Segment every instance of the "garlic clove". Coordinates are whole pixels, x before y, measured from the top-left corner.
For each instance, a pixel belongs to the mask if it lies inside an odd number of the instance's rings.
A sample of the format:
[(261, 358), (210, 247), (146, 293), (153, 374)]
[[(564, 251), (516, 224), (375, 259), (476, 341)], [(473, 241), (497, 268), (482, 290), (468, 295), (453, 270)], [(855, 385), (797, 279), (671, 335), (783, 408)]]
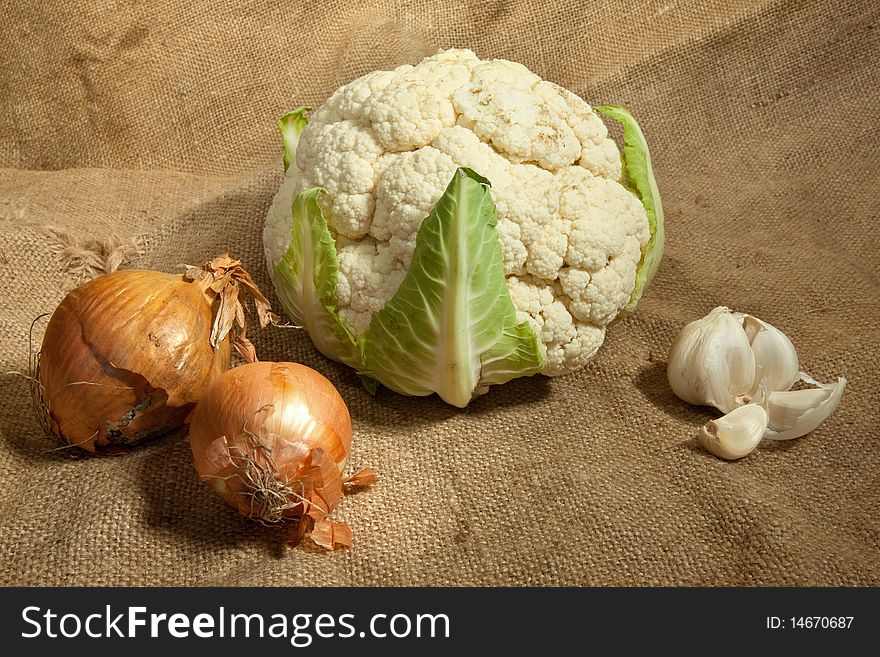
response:
[(799, 379), (817, 387), (809, 389), (780, 391), (771, 392), (767, 400), (767, 408), (769, 412), (769, 427), (766, 432), (766, 438), (776, 440), (789, 440), (805, 435), (816, 428), (835, 411), (841, 399), (847, 382), (845, 378), (839, 377), (836, 383), (827, 384), (818, 382), (805, 373), (800, 373)]
[(799, 378), (799, 361), (795, 348), (789, 338), (781, 331), (770, 324), (750, 315), (743, 315), (743, 328), (747, 335), (753, 352), (755, 356), (756, 372), (756, 382), (768, 378), (771, 390), (787, 391)]
[(719, 419), (710, 421), (705, 424), (698, 435), (698, 440), (703, 448), (718, 457), (727, 460), (734, 460), (742, 458), (752, 452), (757, 446), (763, 437), (768, 425), (769, 416), (764, 407), (759, 404), (751, 403), (736, 408)]
[(737, 398), (752, 391), (756, 374), (755, 358), (748, 336), (743, 328), (743, 315), (731, 312), (727, 307), (719, 306), (704, 317), (686, 325), (678, 335), (670, 350), (667, 368), (667, 376), (673, 392), (682, 400), (690, 404), (714, 406), (726, 414), (739, 405)]

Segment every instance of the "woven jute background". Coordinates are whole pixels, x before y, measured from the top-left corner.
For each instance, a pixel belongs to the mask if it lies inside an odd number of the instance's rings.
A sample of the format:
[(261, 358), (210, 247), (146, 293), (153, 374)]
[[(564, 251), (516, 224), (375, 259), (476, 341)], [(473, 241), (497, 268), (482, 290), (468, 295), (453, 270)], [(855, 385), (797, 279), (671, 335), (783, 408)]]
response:
[[(0, 585), (880, 585), (880, 380), (879, 206), (873, 191), (880, 182), (880, 5), (872, 0), (569, 2), (169, 2), (32, 3), (4, 2), (0, 31), (0, 515)], [(350, 405), (356, 435), (351, 465), (374, 467), (382, 481), (342, 502), (338, 516), (354, 528), (355, 546), (331, 554), (307, 545), (285, 553), (278, 533), (241, 519), (196, 478), (185, 435), (167, 436), (121, 457), (91, 457), (55, 450), (33, 417), (26, 381), (7, 372), (26, 370), (30, 321), (55, 307), (64, 293), (112, 260), (127, 258), (127, 266), (176, 271), (227, 250), (241, 258), (267, 292), (271, 292), (261, 247), (262, 220), (283, 173), (276, 117), (299, 104), (317, 106), (337, 86), (373, 69), (395, 66), (452, 46), (473, 48), (482, 58), (511, 58), (593, 102), (624, 103), (638, 117), (650, 141), (667, 217), (667, 250), (660, 272), (634, 315), (613, 327), (601, 352), (584, 371), (561, 379), (520, 379), (479, 398), (464, 412), (435, 399), (365, 393), (353, 372), (319, 356), (303, 332), (267, 328), (255, 341), (262, 359), (303, 361), (331, 378)], [(678, 402), (665, 383), (665, 354), (681, 326), (722, 304), (768, 320), (792, 336), (804, 368), (822, 381), (845, 375), (850, 382), (838, 412), (814, 433), (787, 444), (764, 444), (740, 463), (719, 462), (695, 445), (695, 431), (712, 413)]]

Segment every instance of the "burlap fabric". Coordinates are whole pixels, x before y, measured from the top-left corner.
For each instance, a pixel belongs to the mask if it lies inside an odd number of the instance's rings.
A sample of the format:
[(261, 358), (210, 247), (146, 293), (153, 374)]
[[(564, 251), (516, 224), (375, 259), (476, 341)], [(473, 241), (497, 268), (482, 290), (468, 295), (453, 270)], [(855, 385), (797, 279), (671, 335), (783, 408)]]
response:
[[(499, 2), (241, 3), (237, 2), (39, 3), (4, 2), (0, 31), (0, 346), (2, 372), (26, 369), (28, 328), (34, 316), (52, 310), (67, 290), (111, 260), (129, 256), (129, 265), (177, 272), (181, 263), (199, 263), (226, 249), (241, 257), (267, 292), (271, 290), (262, 256), (261, 221), (282, 175), (276, 117), (301, 103), (316, 106), (338, 85), (368, 71), (415, 60), (442, 47), (467, 46), (482, 56), (513, 59), (592, 101), (630, 106), (650, 139), (667, 216), (668, 246), (659, 274), (634, 316), (613, 327), (600, 354), (585, 371), (565, 378), (520, 380), (494, 390), (462, 412), (431, 398), (366, 394), (352, 372), (321, 357), (301, 331), (268, 329), (256, 341), (262, 358), (302, 361), (329, 376), (349, 402), (356, 432), (352, 465), (374, 467), (382, 480), (370, 490), (344, 499), (338, 514), (354, 528), (355, 547), (331, 553), (306, 546), (284, 553), (277, 533), (241, 519), (196, 478), (185, 436), (167, 437), (119, 458), (95, 458), (54, 451), (33, 418), (26, 382), (13, 374), (0, 378), (0, 585), (876, 585), (880, 582), (878, 334), (878, 139), (880, 135), (880, 5), (873, 1)], [(755, 314), (785, 330), (797, 345), (804, 368), (822, 380), (845, 375), (851, 381), (837, 414), (812, 434), (789, 444), (765, 444), (741, 463), (720, 462), (697, 447), (693, 435), (711, 413), (679, 403), (665, 383), (665, 355), (678, 329), (720, 303)]]

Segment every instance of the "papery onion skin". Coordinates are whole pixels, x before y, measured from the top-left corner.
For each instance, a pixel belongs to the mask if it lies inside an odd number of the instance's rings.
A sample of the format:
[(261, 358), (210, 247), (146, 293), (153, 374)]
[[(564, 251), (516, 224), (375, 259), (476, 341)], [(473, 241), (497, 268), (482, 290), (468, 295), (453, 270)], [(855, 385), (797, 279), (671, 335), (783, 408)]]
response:
[(215, 294), (181, 276), (146, 270), (121, 270), (95, 278), (70, 292), (61, 302), (48, 323), (41, 348), (38, 376), (48, 429), (69, 443), (93, 452), (123, 447), (182, 426), (209, 381), (230, 366), (230, 341), (228, 336), (214, 349), (209, 342)]
[(331, 511), (343, 495), (343, 480), (341, 476), (350, 452), (352, 435), (350, 414), (338, 390), (323, 375), (304, 365), (289, 363), (256, 362), (236, 367), (217, 377), (205, 391), (191, 418), (189, 433), (195, 468), (202, 479), (212, 487), (218, 495), (242, 514), (259, 520), (274, 521), (302, 516), (307, 508), (293, 504), (271, 517), (254, 499), (261, 493), (250, 484), (245, 467), (246, 457), (252, 459), (256, 468), (298, 495), (303, 495), (321, 510), (315, 517), (322, 517)]

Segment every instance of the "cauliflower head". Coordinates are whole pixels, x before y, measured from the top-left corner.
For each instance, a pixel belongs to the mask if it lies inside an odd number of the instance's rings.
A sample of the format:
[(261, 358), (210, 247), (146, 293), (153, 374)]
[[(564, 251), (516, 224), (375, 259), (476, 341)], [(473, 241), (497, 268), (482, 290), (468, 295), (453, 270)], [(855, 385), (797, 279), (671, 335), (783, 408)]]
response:
[[(643, 136), (624, 109), (606, 108), (608, 114), (624, 123), (629, 152), (625, 176), (621, 154), (598, 114), (576, 94), (539, 77), (520, 64), (504, 60), (482, 60), (469, 50), (445, 50), (414, 65), (370, 73), (339, 88), (306, 120), (302, 108), (281, 119), (286, 151), (286, 176), (269, 210), (263, 234), (267, 261), (283, 305), (295, 321), (306, 326), (321, 351), (387, 384), (369, 363), (371, 325), (384, 324), (384, 338), (395, 342), (396, 322), (377, 316), (400, 291), (412, 297), (397, 304), (400, 320), (408, 322), (424, 306), (430, 306), (430, 281), (442, 277), (449, 307), (461, 306), (457, 321), (467, 323), (480, 308), (466, 309), (448, 279), (454, 275), (454, 257), (482, 261), (498, 277), (489, 282), (469, 268), (464, 284), (472, 298), (491, 292), (506, 302), (500, 336), (522, 335), (518, 356), (531, 361), (517, 373), (559, 375), (581, 368), (601, 347), (607, 326), (640, 296), (662, 252), (662, 217)], [(485, 348), (478, 359), (471, 358), (475, 395), (494, 382)], [(442, 337), (448, 310), (438, 306), (423, 326), (410, 329)], [(460, 234), (466, 255), (450, 256), (444, 250), (457, 239), (443, 219), (468, 225)], [(447, 267), (432, 271), (431, 249), (416, 250), (423, 233), (434, 239), (433, 250), (442, 252)], [(445, 393), (429, 383), (416, 392), (388, 386), (412, 394)], [(397, 339), (398, 356), (419, 347)], [(457, 215), (485, 215), (482, 227)], [(470, 397), (461, 393), (452, 403), (463, 406)], [(650, 265), (636, 284), (648, 254)], [(485, 241), (485, 250), (465, 248)], [(426, 228), (426, 216), (440, 223)], [(491, 299), (482, 299), (480, 307), (496, 303)]]

